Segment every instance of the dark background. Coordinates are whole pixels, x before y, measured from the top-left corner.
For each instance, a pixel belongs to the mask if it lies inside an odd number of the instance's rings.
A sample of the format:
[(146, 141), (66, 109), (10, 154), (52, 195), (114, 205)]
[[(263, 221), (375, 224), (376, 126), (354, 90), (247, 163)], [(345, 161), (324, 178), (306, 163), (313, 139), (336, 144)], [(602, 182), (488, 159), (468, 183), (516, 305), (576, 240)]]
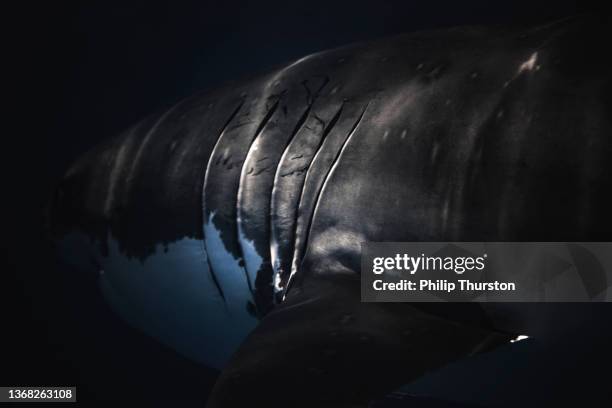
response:
[(43, 231), (43, 204), (72, 160), (98, 141), (125, 128), (152, 111), (163, 108), (192, 93), (253, 74), (316, 51), (349, 43), (422, 29), (465, 24), (528, 23), (544, 22), (584, 11), (585, 7), (568, 0), (551, 1), (366, 0), (338, 1), (120, 1), (101, 1), (26, 3), (21, 13), (4, 15), (16, 25), (5, 37), (17, 53), (9, 59), (18, 72), (3, 79), (17, 86), (19, 98), (5, 98), (5, 102), (17, 109), (17, 127), (3, 131), (3, 243), (2, 248), (0, 385), (77, 385), (79, 400), (89, 406), (168, 406), (173, 399), (179, 407), (203, 401), (217, 373), (184, 359), (130, 327), (113, 315), (96, 291), (96, 282), (56, 263)]

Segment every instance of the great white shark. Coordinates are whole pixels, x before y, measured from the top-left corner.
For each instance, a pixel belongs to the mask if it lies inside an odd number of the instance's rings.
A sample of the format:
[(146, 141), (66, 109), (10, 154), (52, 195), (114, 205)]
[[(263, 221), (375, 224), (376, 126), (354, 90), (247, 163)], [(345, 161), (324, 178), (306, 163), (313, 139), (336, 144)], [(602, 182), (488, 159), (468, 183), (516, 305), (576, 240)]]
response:
[(292, 406), (359, 406), (447, 362), (504, 344), (520, 333), (545, 339), (590, 312), (586, 305), (444, 303), (440, 304), (360, 303), (360, 243), (367, 241), (609, 241), (612, 222), (612, 91), (610, 53), (603, 44), (610, 27), (608, 18), (583, 16), (537, 26), (462, 27), (413, 33), (312, 54), (260, 76), (187, 98), (165, 111), (150, 116), (82, 156), (65, 174), (50, 205), (50, 227), (57, 245), (67, 260), (99, 275), (99, 288), (119, 316), (182, 354), (223, 371), (208, 403), (212, 407), (241, 407), (262, 401)]

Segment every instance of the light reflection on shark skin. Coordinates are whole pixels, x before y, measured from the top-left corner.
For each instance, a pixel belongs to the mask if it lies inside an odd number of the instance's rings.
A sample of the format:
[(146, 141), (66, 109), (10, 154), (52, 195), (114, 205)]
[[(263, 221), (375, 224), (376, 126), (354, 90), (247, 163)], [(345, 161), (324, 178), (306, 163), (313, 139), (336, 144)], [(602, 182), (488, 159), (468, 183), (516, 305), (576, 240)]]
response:
[[(214, 211), (204, 226), (206, 252), (211, 266), (218, 280), (225, 299), (229, 315), (236, 318), (240, 321), (252, 319), (252, 314), (248, 312), (248, 304), (253, 302), (253, 297), (250, 291), (244, 269), (236, 258), (230, 253), (226, 249), (221, 238), (221, 234), (214, 224), (215, 215)], [(255, 261), (255, 255), (248, 258), (251, 262)]]
[[(238, 275), (222, 282), (234, 303), (225, 304), (212, 280), (201, 240), (185, 238), (170, 244), (165, 248), (159, 244), (154, 253), (143, 261), (127, 257), (120, 252), (117, 241), (111, 236), (108, 240), (109, 255), (102, 256), (94, 243), (84, 234), (75, 232), (68, 235), (59, 243), (60, 251), (65, 253), (82, 254), (80, 258), (72, 256), (68, 257), (73, 265), (82, 270), (92, 270), (97, 273), (100, 290), (114, 311), (131, 326), (143, 331), (186, 357), (218, 369), (222, 368), (235, 350), (257, 323), (257, 319), (247, 311), (246, 303), (252, 300), (248, 291), (240, 290), (242, 276)], [(208, 231), (210, 250), (216, 253), (214, 258), (228, 260), (228, 255), (215, 241), (219, 235), (212, 223), (206, 225)]]
[[(245, 236), (244, 231), (239, 226), (239, 239), (242, 247), (246, 270), (247, 270), (248, 278), (251, 283), (251, 287), (254, 287), (256, 282), (257, 272), (261, 266), (263, 258), (257, 251), (254, 244), (254, 241), (249, 239)], [(208, 233), (205, 234), (208, 236)]]

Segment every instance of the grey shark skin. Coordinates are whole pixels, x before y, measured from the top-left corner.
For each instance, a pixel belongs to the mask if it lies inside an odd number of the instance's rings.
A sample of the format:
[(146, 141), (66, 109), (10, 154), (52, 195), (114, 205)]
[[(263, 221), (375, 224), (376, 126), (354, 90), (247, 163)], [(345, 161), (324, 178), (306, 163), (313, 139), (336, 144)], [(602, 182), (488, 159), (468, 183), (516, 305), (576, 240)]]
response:
[(82, 157), (66, 174), (52, 203), (52, 227), (60, 249), (73, 252), (67, 258), (99, 273), (100, 286), (111, 305), (124, 319), (186, 355), (223, 370), (208, 405), (213, 407), (244, 406), (255, 401), (310, 406), (358, 406), (448, 362), (508, 341), (511, 332), (548, 338), (589, 313), (589, 306), (441, 304), (431, 305), (359, 303), (359, 244), (364, 241), (610, 241), (612, 164), (610, 56), (601, 43), (609, 29), (609, 20), (586, 16), (535, 27), (456, 28), (405, 35), (314, 54), (258, 78), (184, 100), (166, 112), (152, 116)]

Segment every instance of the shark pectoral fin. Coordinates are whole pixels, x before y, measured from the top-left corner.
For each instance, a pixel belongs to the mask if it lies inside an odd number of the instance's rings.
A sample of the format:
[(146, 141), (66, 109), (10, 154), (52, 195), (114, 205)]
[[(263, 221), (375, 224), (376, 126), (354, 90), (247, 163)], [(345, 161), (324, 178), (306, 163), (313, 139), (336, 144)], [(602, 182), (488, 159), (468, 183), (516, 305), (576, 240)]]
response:
[(468, 326), (433, 316), (418, 310), (409, 304), (387, 303), (361, 303), (357, 287), (320, 280), (309, 284), (309, 291), (302, 287), (266, 317), (236, 352), (218, 380), (208, 402), (208, 407), (244, 407), (254, 403), (258, 406), (265, 403), (278, 407), (291, 400), (291, 406), (367, 406), (368, 402), (383, 395), (431, 370), (450, 362), (490, 347), (492, 343), (501, 344), (507, 342), (507, 336), (483, 329)]

